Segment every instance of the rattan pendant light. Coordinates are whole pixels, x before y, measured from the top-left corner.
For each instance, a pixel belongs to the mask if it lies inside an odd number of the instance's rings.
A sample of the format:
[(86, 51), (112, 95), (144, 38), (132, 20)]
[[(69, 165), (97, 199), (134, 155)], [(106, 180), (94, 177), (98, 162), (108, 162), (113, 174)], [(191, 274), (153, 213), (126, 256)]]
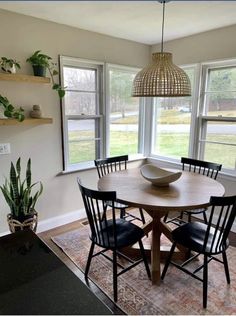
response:
[(161, 52), (153, 53), (152, 58), (152, 63), (137, 73), (134, 79), (133, 86), (133, 91), (132, 95), (136, 97), (176, 97), (191, 96), (191, 88), (190, 81), (188, 76), (182, 69), (172, 63), (172, 54), (168, 52), (163, 51), (164, 24), (165, 12), (165, 5), (166, 1), (158, 1), (163, 4), (162, 34), (161, 48)]

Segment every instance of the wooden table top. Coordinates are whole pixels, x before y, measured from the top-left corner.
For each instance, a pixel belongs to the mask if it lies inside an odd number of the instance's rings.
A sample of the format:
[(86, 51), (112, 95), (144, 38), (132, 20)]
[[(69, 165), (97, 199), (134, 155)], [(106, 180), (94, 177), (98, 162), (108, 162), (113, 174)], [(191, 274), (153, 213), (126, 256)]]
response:
[(139, 168), (135, 168), (111, 173), (98, 180), (98, 189), (106, 191), (117, 191), (117, 200), (123, 202), (132, 206), (136, 206), (151, 210), (170, 211), (178, 211), (201, 208), (209, 206), (209, 200), (211, 196), (223, 196), (225, 192), (223, 185), (211, 178), (199, 174), (186, 171), (183, 171), (181, 177), (176, 181), (165, 187), (160, 187), (152, 185), (149, 181), (145, 180), (142, 176)]

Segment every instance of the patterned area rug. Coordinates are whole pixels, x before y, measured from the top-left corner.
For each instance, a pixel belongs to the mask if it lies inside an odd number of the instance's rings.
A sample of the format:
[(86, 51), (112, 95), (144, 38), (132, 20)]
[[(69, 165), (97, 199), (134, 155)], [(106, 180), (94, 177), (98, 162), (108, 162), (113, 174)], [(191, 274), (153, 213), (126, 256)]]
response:
[[(202, 283), (171, 266), (166, 275), (164, 282), (159, 286), (153, 286), (147, 277), (145, 269), (142, 263), (119, 277), (118, 278), (118, 300), (117, 304), (126, 314), (133, 315), (181, 315), (199, 315), (201, 314), (236, 315), (236, 248), (230, 247), (227, 252), (229, 264), (231, 280), (231, 285), (227, 286), (223, 265), (213, 261), (209, 264), (208, 299), (208, 307), (205, 311), (202, 307)], [(87, 225), (82, 228), (62, 234), (52, 238), (53, 242), (57, 244), (72, 261), (84, 272), (90, 245), (89, 234), (89, 228)], [(113, 300), (112, 281), (112, 266), (110, 262), (101, 256), (96, 256), (92, 261), (89, 276), (91, 280), (95, 283)], [(195, 264), (200, 264), (197, 260)]]

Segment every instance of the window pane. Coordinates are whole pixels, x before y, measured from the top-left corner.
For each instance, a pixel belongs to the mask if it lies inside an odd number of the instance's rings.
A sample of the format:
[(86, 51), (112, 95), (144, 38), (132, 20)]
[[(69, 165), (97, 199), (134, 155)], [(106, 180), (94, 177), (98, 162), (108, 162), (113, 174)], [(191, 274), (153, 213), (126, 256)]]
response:
[(236, 90), (236, 67), (229, 67), (225, 68), (209, 69), (208, 73), (209, 79), (207, 91), (229, 91)]
[(236, 169), (236, 146), (230, 146), (219, 144), (206, 143), (205, 145), (205, 149), (204, 160), (213, 162), (220, 163), (222, 164), (223, 168), (232, 169)]
[(74, 92), (69, 92), (68, 90), (65, 96), (65, 100), (66, 104), (65, 113), (67, 115), (83, 115), (81, 114), (88, 115), (94, 115), (99, 113), (96, 113), (96, 94), (94, 93)]
[(205, 115), (212, 116), (218, 116), (235, 117), (236, 115), (236, 93), (234, 92), (218, 92), (216, 93), (209, 93), (206, 95), (205, 106)]
[[(178, 159), (182, 156), (188, 156), (189, 147), (190, 129), (191, 120), (192, 104), (192, 97), (178, 97), (176, 98), (155, 98), (154, 101), (155, 116), (154, 121), (154, 127), (153, 144), (152, 153), (157, 155), (169, 157)], [(191, 84), (192, 89), (193, 87), (195, 72), (195, 68), (188, 68), (184, 71), (188, 74)]]
[(189, 99), (184, 101), (184, 98), (180, 98), (164, 99), (160, 100), (156, 99), (156, 103), (155, 105), (157, 113), (155, 142), (153, 150), (155, 154), (166, 156), (174, 158), (178, 158), (182, 156), (188, 156), (189, 140), (190, 127), (191, 115), (190, 111), (191, 107), (191, 103)]
[[(218, 122), (207, 122), (207, 129), (206, 140), (212, 142), (218, 142), (222, 144), (218, 144), (206, 143), (205, 146), (205, 160), (217, 162), (222, 164), (224, 168), (235, 168), (236, 152), (236, 123)], [(230, 144), (235, 145), (230, 147)]]
[(139, 111), (139, 99), (131, 97), (133, 80), (136, 73), (132, 71), (124, 71), (117, 69), (113, 69), (109, 71), (110, 87), (110, 152), (110, 156), (113, 156), (125, 154), (134, 154), (138, 153), (138, 133)]
[(90, 161), (96, 159), (96, 149), (100, 144), (100, 138), (96, 138), (96, 120), (68, 120), (68, 134), (69, 156), (69, 164), (73, 164), (86, 161)]
[(68, 88), (66, 89), (76, 90), (91, 91), (95, 91), (96, 89), (96, 70), (94, 69), (87, 69), (68, 67), (63, 67), (64, 85)]

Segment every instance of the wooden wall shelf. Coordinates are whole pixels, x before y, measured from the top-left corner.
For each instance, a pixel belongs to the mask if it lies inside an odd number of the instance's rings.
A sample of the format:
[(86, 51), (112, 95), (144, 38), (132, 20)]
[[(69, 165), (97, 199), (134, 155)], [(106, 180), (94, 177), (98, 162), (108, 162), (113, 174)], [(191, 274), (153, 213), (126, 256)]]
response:
[(50, 83), (50, 78), (46, 77), (42, 77), (29, 75), (19, 74), (10, 74), (0, 73), (0, 80), (9, 81), (23, 82), (32, 83)]
[(0, 119), (0, 126), (7, 126), (20, 125), (24, 126), (35, 125), (48, 124), (52, 124), (53, 120), (52, 118), (27, 118), (22, 122), (20, 122), (15, 119)]

